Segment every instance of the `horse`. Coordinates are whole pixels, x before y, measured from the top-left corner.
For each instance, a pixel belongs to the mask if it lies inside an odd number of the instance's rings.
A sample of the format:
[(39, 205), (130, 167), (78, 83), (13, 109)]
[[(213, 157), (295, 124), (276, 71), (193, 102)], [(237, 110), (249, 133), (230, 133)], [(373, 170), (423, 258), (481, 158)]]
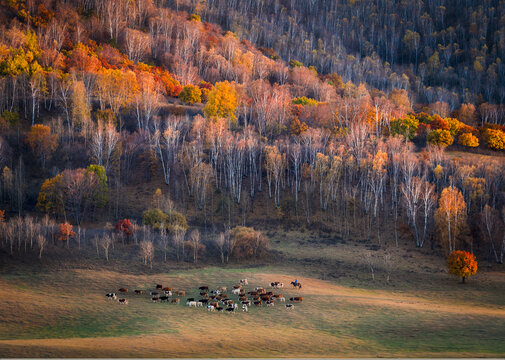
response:
[(293, 281), (291, 281), (291, 285), (295, 288), (301, 289), (302, 287), (301, 283), (300, 282), (296, 283)]

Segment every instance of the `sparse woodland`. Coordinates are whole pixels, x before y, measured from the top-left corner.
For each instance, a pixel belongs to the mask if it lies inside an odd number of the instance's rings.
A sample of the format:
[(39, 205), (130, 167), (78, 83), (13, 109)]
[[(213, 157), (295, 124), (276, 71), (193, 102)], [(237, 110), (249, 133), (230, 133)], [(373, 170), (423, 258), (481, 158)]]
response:
[[(267, 226), (290, 226), (329, 232), (342, 239), (363, 239), (376, 246), (399, 246), (399, 238), (408, 238), (411, 247), (429, 247), (444, 256), (455, 250), (468, 250), (487, 263), (503, 263), (505, 248), (504, 156), (505, 144), (505, 64), (504, 4), (500, 2), (461, 1), (447, 9), (442, 1), (348, 1), (269, 1), (109, 0), (39, 1), (1, 0), (0, 5), (0, 154), (1, 245), (8, 255), (32, 252), (42, 259), (52, 246), (91, 247), (107, 262), (116, 243), (135, 245), (145, 266), (167, 260), (167, 250), (175, 260), (197, 263), (210, 259), (220, 263), (260, 258), (268, 254), (269, 240), (261, 230)], [(89, 224), (109, 224), (93, 237), (85, 234)], [(464, 155), (458, 158), (447, 154), (455, 149)]]

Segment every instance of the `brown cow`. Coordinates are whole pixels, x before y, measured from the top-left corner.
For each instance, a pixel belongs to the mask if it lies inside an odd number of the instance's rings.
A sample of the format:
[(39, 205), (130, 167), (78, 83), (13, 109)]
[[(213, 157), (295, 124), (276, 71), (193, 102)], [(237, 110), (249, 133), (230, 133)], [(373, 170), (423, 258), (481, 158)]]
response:
[(119, 304), (122, 304), (127, 305), (128, 303), (128, 299), (120, 299), (118, 300)]
[(118, 291), (123, 293), (128, 292), (128, 289), (126, 288), (120, 288)]
[(172, 291), (172, 288), (170, 287), (163, 287), (162, 290), (165, 291)]
[(141, 290), (134, 290), (135, 294), (143, 294), (143, 291)]
[(178, 296), (185, 296), (185, 291), (177, 290), (179, 291), (175, 291), (175, 294)]
[(262, 301), (254, 301), (254, 305), (257, 306), (261, 306), (262, 305)]
[(291, 297), (289, 300), (293, 302), (302, 302), (303, 300), (303, 298), (301, 297)]
[(201, 286), (200, 285), (199, 290), (208, 290), (209, 289), (208, 286)]
[(171, 303), (174, 304), (178, 304), (180, 303), (180, 299), (179, 298), (175, 298), (171, 300)]
[(208, 292), (200, 292), (200, 296), (205, 297), (207, 297), (208, 296)]

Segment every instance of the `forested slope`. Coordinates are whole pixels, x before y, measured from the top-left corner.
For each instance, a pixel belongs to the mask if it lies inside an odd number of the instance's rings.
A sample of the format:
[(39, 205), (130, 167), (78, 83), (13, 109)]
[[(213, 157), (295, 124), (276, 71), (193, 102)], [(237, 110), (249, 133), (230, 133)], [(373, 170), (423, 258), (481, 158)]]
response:
[[(15, 241), (33, 244), (38, 235), (15, 236), (25, 230), (20, 217), (28, 211), (39, 217), (45, 213), (60, 222), (80, 223), (131, 218), (159, 230), (181, 242), (179, 229), (189, 227), (178, 215), (188, 216), (189, 225), (201, 225), (215, 234), (235, 225), (247, 225), (250, 217), (281, 224), (323, 228), (345, 239), (360, 238), (381, 247), (385, 236), (397, 245), (400, 233), (407, 234), (413, 246), (422, 247), (427, 241), (446, 250), (479, 248), (488, 259), (503, 261), (505, 246), (501, 233), (504, 226), (503, 167), (501, 152), (505, 147), (502, 107), (481, 102), (477, 97), (445, 97), (441, 92), (417, 104), (411, 77), (390, 73), (380, 64), (369, 71), (383, 82), (361, 77), (357, 63), (348, 62), (341, 67), (319, 62), (318, 52), (311, 51), (309, 34), (303, 51), (295, 44), (310, 19), (306, 33), (322, 37), (325, 28), (339, 27), (336, 14), (362, 18), (371, 4), (357, 1), (323, 11), (325, 2), (305, 2), (304, 16), (294, 16), (287, 26), (283, 17), (301, 11), (292, 0), (289, 11), (279, 2), (228, 2), (228, 10), (262, 19), (266, 11), (281, 30), (288, 26), (289, 41), (280, 44), (267, 30), (262, 39), (251, 31), (244, 35), (254, 42), (277, 49), (256, 48), (251, 42), (212, 23), (202, 22), (200, 16), (223, 21), (213, 9), (223, 9), (224, 3), (91, 0), (69, 1), (1, 1), (0, 57), (2, 202), (8, 220), (2, 240), (12, 253)], [(411, 46), (393, 41), (387, 53), (379, 53), (394, 65), (414, 64), (411, 73), (417, 73), (429, 52), (399, 54), (397, 49)], [(417, 14), (434, 7), (428, 4), (412, 9), (407, 2), (389, 8), (392, 13), (414, 22), (413, 31), (419, 29)], [(381, 34), (402, 36), (403, 27), (361, 34), (372, 45), (390, 41)], [(487, 154), (456, 159), (446, 156), (446, 148)], [(353, 25), (331, 33), (342, 41), (356, 36)], [(448, 27), (455, 18), (449, 12), (440, 19), (433, 15), (436, 29)], [(498, 73), (501, 44), (498, 36), (484, 40), (494, 43)], [(454, 60), (455, 71), (473, 58), (466, 55)], [(239, 229), (260, 244), (264, 238), (254, 231)], [(36, 227), (56, 228), (47, 218)], [(383, 13), (389, 3), (377, 2), (374, 6)], [(234, 28), (234, 12), (223, 25)], [(443, 75), (432, 73), (432, 81), (443, 80)], [(340, 46), (352, 50), (360, 41)], [(68, 242), (70, 231), (60, 238)], [(179, 223), (175, 232), (170, 221)]]

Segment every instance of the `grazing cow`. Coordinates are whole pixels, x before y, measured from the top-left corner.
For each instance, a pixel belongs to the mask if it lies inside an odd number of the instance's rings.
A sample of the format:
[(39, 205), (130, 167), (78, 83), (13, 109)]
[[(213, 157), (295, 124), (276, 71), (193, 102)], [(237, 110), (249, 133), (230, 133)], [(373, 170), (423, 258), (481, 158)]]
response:
[(127, 305), (128, 303), (128, 299), (120, 299), (118, 300), (120, 305), (121, 304)]
[(175, 294), (178, 296), (185, 296), (185, 291), (182, 291), (178, 290), (180, 291), (175, 291)]
[(196, 303), (197, 308), (198, 307), (202, 307), (203, 305), (203, 303), (199, 301), (197, 302)]
[(265, 294), (266, 292), (267, 291), (263, 288), (256, 288), (257, 294)]
[(271, 292), (266, 292), (266, 295), (271, 296), (273, 296), (273, 292), (269, 291)]
[(197, 302), (195, 301), (188, 301), (186, 304), (187, 306), (192, 307), (197, 307)]
[(236, 289), (241, 289), (242, 287), (242, 285), (234, 285), (233, 288)]
[(231, 312), (235, 312), (235, 308), (226, 308), (225, 310), (228, 312), (233, 313)]
[(270, 301), (271, 299), (271, 297), (267, 295), (261, 295), (261, 297), (260, 297), (262, 301)]
[(238, 304), (228, 304), (228, 308), (232, 308), (236, 310), (237, 308), (238, 310)]
[(156, 287), (156, 289), (160, 289), (160, 290), (164, 287), (160, 284), (157, 284)]
[(246, 294), (250, 295), (255, 296), (257, 295), (257, 292), (255, 291), (251, 291)]
[(250, 306), (251, 302), (252, 301), (247, 300), (246, 301), (242, 301), (241, 304), (243, 305)]
[(214, 311), (215, 309), (216, 308), (212, 305), (207, 305), (207, 310), (210, 311)]
[(275, 288), (283, 288), (284, 286), (285, 285), (281, 282), (271, 282), (270, 285), (270, 287)]
[(239, 282), (240, 284), (246, 286), (244, 285), (248, 285), (248, 280), (246, 279), (241, 279)]
[(301, 283), (297, 282), (299, 283), (295, 283), (293, 280), (291, 283), (291, 285), (295, 288), (301, 289), (302, 287)]
[(281, 302), (285, 302), (286, 301), (285, 297), (282, 296), (277, 299)]
[(206, 290), (208, 291), (209, 288), (207, 287), (209, 286), (201, 286), (200, 285), (199, 290), (203, 290), (201, 291)]
[(175, 298), (171, 300), (171, 303), (174, 304), (179, 304), (180, 300), (179, 298)]
[(167, 296), (161, 296), (160, 299), (162, 301), (168, 302), (170, 298)]
[(210, 302), (209, 305), (211, 305), (215, 307), (216, 308), (220, 305), (216, 302)]
[(172, 296), (172, 291), (164, 291), (164, 294), (167, 296)]
[(207, 304), (209, 301), (209, 299), (199, 299), (199, 303), (200, 302), (204, 304)]
[(249, 299), (245, 296), (240, 296), (239, 299), (239, 301), (246, 301)]
[(116, 300), (117, 298), (117, 297), (116, 293), (109, 293), (105, 295), (109, 300), (113, 300), (111, 299)]
[(216, 289), (222, 293), (226, 292), (227, 290), (227, 288), (222, 286), (221, 286)]
[(164, 291), (172, 291), (172, 288), (170, 287), (165, 287), (161, 289)]
[(293, 302), (301, 302), (303, 301), (302, 297), (291, 297), (289, 300)]
[(200, 296), (204, 297), (208, 297), (208, 292), (200, 292)]
[(286, 309), (291, 310), (289, 309), (294, 309), (294, 305), (292, 304), (286, 304), (285, 307)]
[(260, 301), (261, 300), (259, 296), (257, 297), (253, 297), (253, 301)]
[(254, 301), (254, 305), (257, 306), (261, 306), (262, 305), (262, 301)]
[(268, 307), (272, 307), (274, 306), (274, 302), (270, 300), (268, 301), (266, 301), (266, 306)]
[(123, 293), (128, 292), (128, 289), (126, 288), (121, 288), (120, 287), (119, 292)]
[(187, 302), (194, 301), (195, 301), (195, 298), (187, 298)]
[(134, 290), (135, 294), (139, 294), (137, 295), (143, 294), (143, 291), (141, 290)]
[(240, 289), (238, 287), (237, 289), (233, 289), (232, 292), (232, 294), (237, 295), (240, 293)]
[(248, 312), (248, 305), (244, 304), (242, 306), (242, 311), (247, 312)]
[(156, 296), (160, 294), (157, 292), (150, 292), (151, 297), (152, 296)]
[(152, 297), (152, 302), (160, 302), (160, 297), (158, 296), (154, 296), (156, 297)]
[(218, 312), (221, 312), (225, 309), (223, 307), (219, 307), (219, 306), (215, 308)]

